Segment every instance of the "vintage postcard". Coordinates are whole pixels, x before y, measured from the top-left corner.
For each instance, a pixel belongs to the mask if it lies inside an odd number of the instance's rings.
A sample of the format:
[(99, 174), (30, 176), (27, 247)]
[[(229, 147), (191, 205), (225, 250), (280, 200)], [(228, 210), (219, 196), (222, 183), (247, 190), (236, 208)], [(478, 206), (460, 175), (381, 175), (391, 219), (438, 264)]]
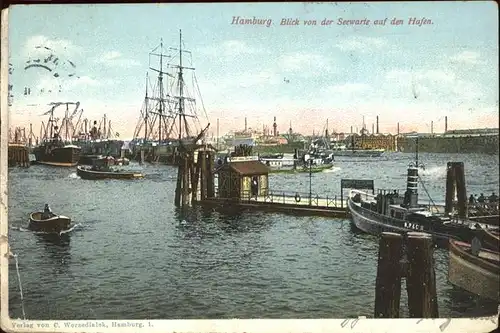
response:
[(1, 150), (1, 329), (10, 332), (178, 332), (349, 331), (490, 332), (498, 326), (500, 296), (498, 8), (495, 2), (278, 3), (202, 3), (14, 5), (2, 11)]

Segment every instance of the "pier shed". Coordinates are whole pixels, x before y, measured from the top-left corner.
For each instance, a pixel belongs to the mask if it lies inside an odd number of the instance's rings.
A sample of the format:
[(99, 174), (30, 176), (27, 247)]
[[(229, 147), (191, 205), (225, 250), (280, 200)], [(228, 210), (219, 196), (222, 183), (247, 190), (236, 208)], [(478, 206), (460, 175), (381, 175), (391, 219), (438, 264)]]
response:
[(270, 169), (258, 160), (250, 160), (243, 158), (233, 158), (224, 164), (217, 170), (218, 178), (218, 190), (219, 198), (229, 199), (248, 199), (253, 196), (265, 196), (268, 194), (269, 188), (268, 176)]

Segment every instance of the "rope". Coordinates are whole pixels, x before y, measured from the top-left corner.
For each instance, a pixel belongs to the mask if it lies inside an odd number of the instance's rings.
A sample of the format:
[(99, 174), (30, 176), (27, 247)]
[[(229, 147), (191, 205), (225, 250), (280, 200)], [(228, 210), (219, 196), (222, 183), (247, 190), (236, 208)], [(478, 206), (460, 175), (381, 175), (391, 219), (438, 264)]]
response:
[(439, 210), (437, 207), (437, 206), (430, 195), (426, 188), (424, 183), (422, 179), (419, 174), (419, 176), (418, 177), (420, 181), (420, 183), (421, 183), (424, 190), (428, 196), (433, 206), (436, 210), (436, 211), (440, 211)]
[(14, 257), (16, 265), (16, 269), (18, 280), (19, 287), (20, 291), (21, 302), (23, 317), (24, 320), (26, 320), (26, 317), (24, 305), (24, 300), (22, 286), (21, 279), (20, 275), (18, 262), (18, 258), (17, 254), (12, 254), (13, 258)]

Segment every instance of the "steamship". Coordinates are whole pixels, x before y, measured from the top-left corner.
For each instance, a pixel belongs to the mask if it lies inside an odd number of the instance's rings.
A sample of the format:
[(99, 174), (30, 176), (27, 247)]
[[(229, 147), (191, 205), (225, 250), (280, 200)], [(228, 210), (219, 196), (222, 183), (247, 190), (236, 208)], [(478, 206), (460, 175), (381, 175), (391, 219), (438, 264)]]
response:
[(407, 172), (407, 187), (405, 193), (401, 196), (398, 190), (389, 191), (379, 190), (377, 195), (358, 190), (351, 190), (348, 199), (348, 208), (352, 217), (352, 222), (357, 229), (373, 235), (379, 235), (383, 232), (396, 232), (404, 235), (409, 232), (423, 232), (431, 234), (436, 245), (447, 248), (450, 238), (470, 243), (475, 236), (484, 229), (498, 229), (498, 227), (489, 226), (471, 221), (462, 214), (457, 215), (437, 213), (432, 212), (429, 206), (418, 204), (418, 171), (419, 167), (418, 160), (414, 163), (410, 163)]
[(77, 165), (80, 157), (81, 148), (75, 145), (67, 144), (61, 137), (59, 128), (56, 124), (56, 120), (54, 117), (54, 111), (56, 107), (63, 105), (76, 104), (78, 107), (79, 103), (71, 103), (51, 103), (52, 107), (46, 114), (49, 114), (49, 118), (45, 134), (40, 145), (34, 148), (33, 152), (36, 159), (35, 164), (42, 164), (54, 166), (73, 167)]

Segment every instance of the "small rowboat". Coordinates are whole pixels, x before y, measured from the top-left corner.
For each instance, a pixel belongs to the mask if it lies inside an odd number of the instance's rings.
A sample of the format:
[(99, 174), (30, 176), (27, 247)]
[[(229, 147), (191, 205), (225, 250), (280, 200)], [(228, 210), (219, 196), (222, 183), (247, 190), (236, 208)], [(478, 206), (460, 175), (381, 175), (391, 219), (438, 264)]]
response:
[(484, 248), (490, 250), (498, 252), (500, 252), (500, 234), (498, 230), (494, 230), (482, 228), (478, 231), (478, 238)]
[(493, 251), (483, 248), (479, 248), (480, 242), (473, 239), (473, 243), (476, 241), (476, 247), (475, 245), (450, 239), (449, 248), (449, 260), (448, 281), (454, 285), (477, 295), (496, 301), (500, 301), (500, 292), (498, 287), (500, 284), (500, 253), (497, 251)]
[(34, 212), (30, 214), (29, 220), (29, 224), (28, 228), (33, 231), (58, 232), (69, 229), (71, 221), (69, 217), (61, 215), (51, 214), (49, 218), (43, 218), (43, 212), (39, 211), (38, 212)]
[(105, 170), (97, 170), (92, 167), (77, 166), (77, 175), (82, 179), (90, 180), (111, 179), (135, 179), (144, 178), (144, 174), (137, 172), (129, 172), (117, 170), (113, 170), (109, 168)]

